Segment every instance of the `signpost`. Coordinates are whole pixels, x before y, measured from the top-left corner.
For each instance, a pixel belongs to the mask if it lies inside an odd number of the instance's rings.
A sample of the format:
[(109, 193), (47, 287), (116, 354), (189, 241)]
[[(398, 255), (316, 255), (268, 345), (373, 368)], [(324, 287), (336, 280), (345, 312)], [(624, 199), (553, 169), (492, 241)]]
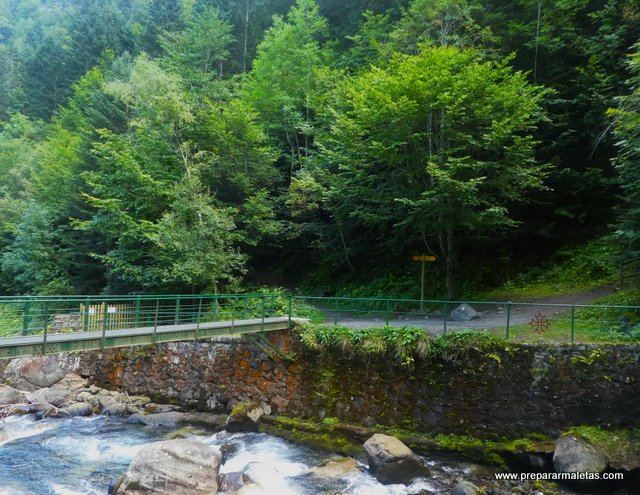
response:
[(423, 311), (423, 305), (425, 289), (425, 266), (426, 262), (435, 262), (438, 258), (435, 256), (427, 255), (419, 255), (413, 256), (413, 261), (422, 263), (421, 274), (421, 286), (420, 307), (420, 311)]

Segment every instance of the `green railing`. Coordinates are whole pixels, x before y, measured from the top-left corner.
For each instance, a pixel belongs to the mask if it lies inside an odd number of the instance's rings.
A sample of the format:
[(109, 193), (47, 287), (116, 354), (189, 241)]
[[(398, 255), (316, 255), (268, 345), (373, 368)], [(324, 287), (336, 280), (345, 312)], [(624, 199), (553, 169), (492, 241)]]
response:
[[(450, 331), (467, 329), (490, 332), (510, 340), (534, 342), (539, 341), (566, 343), (617, 342), (640, 342), (640, 306), (584, 305), (507, 302), (430, 300), (373, 298), (314, 297), (295, 296), (296, 306), (310, 305), (316, 307), (322, 315), (311, 320), (320, 323), (362, 328), (390, 325), (395, 326), (417, 326), (434, 335), (445, 334)], [(468, 306), (471, 310), (466, 312)]]
[[(368, 298), (293, 296), (280, 292), (261, 292), (246, 294), (83, 296), (52, 296), (0, 297), (0, 338), (36, 335), (73, 332), (103, 332), (112, 330), (210, 322), (268, 318), (272, 317), (307, 318), (313, 322), (329, 325), (338, 324), (358, 328), (389, 325), (398, 326), (417, 326), (434, 335), (464, 329), (491, 332), (511, 340), (561, 342), (640, 341), (640, 306), (572, 305), (532, 303)], [(459, 309), (464, 304), (472, 309)]]
[(12, 337), (51, 334), (85, 332), (105, 332), (115, 330), (148, 327), (158, 328), (173, 325), (252, 319), (262, 319), (279, 316), (290, 316), (290, 309), (283, 311), (281, 297), (274, 293), (257, 293), (253, 294), (163, 295), (91, 296), (48, 296), (0, 297), (0, 337)]

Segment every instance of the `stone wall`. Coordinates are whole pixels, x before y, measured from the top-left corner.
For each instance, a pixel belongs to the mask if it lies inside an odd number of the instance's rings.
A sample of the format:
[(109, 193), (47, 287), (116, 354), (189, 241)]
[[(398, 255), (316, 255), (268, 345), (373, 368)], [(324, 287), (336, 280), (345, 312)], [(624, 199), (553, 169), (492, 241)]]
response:
[(241, 400), (251, 399), (266, 402), (278, 413), (306, 417), (336, 417), (345, 421), (369, 426), (374, 424), (389, 425), (428, 432), (467, 433), (479, 436), (496, 434), (517, 436), (532, 432), (556, 434), (576, 424), (629, 427), (640, 427), (640, 345), (605, 345), (601, 346), (567, 345), (559, 346), (510, 344), (490, 354), (468, 348), (463, 354), (419, 360), (410, 368), (384, 360), (366, 362), (336, 354), (319, 354), (305, 351), (293, 333), (275, 332), (270, 334), (271, 343), (296, 357), (288, 363), (278, 355), (270, 356), (251, 342), (238, 338), (227, 338), (209, 342), (189, 342), (117, 349), (78, 354), (79, 359), (65, 359), (97, 385), (125, 390), (131, 394), (146, 394), (163, 401), (174, 402), (196, 409), (222, 412)]

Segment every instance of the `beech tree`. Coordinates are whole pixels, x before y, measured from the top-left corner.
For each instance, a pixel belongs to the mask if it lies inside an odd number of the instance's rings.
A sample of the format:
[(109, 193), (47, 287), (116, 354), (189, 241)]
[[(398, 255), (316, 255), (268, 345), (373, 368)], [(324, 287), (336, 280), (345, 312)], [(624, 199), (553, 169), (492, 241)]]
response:
[[(334, 95), (335, 105), (327, 110), (334, 117), (330, 129), (319, 136), (321, 152), (300, 179), (309, 182), (308, 173), (315, 175), (315, 182), (324, 185), (322, 204), (343, 230), (340, 234), (346, 250), (374, 250), (371, 240), (394, 251), (422, 245), (426, 239), (444, 256), (449, 297), (456, 297), (455, 279), (460, 248), (516, 225), (509, 213), (509, 206), (522, 199), (526, 191), (542, 187), (543, 170), (534, 160), (534, 142), (531, 133), (540, 116), (538, 107), (541, 95), (539, 89), (527, 83), (525, 75), (511, 71), (507, 60), (483, 63), (477, 52), (446, 48), (423, 47), (417, 56), (396, 55), (385, 69), (373, 68), (346, 81)], [(362, 234), (369, 240), (365, 245), (353, 245)], [(294, 181), (293, 188), (299, 191), (305, 187)]]

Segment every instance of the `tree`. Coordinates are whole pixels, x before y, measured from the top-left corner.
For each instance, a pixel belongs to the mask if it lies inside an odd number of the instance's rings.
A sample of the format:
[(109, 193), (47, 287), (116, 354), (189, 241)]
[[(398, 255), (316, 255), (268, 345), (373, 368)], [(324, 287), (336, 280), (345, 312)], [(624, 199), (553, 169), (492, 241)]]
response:
[(628, 65), (631, 76), (628, 82), (631, 92), (627, 95), (618, 98), (618, 108), (609, 112), (615, 119), (615, 129), (614, 133), (617, 140), (616, 144), (618, 152), (614, 162), (619, 175), (619, 182), (623, 192), (623, 209), (617, 233), (622, 242), (628, 261), (636, 261), (640, 256), (640, 44), (635, 44), (635, 52), (628, 58)]
[(321, 85), (319, 81), (320, 70), (324, 65), (320, 41), (327, 33), (327, 24), (325, 19), (320, 16), (318, 7), (314, 0), (298, 0), (287, 16), (287, 22), (281, 16), (275, 16), (273, 25), (267, 32), (264, 40), (260, 43), (254, 65), (245, 88), (245, 98), (257, 111), (260, 119), (264, 124), (268, 134), (275, 137), (287, 152), (291, 175), (293, 170), (300, 167), (303, 159), (309, 153), (313, 132), (313, 122), (312, 101), (316, 92)]
[(515, 225), (508, 208), (522, 199), (525, 191), (542, 187), (542, 171), (533, 158), (534, 142), (531, 133), (539, 116), (540, 91), (527, 83), (525, 74), (512, 72), (507, 61), (481, 63), (479, 53), (447, 47), (423, 49), (417, 56), (395, 56), (386, 69), (373, 68), (346, 81), (333, 97), (337, 104), (326, 111), (334, 115), (333, 124), (319, 138), (321, 151), (302, 177), (311, 173), (315, 184), (323, 185), (321, 203), (335, 222), (345, 253), (375, 250), (371, 243), (378, 244), (378, 253), (397, 253), (429, 243), (436, 244), (445, 260), (449, 297), (456, 297), (456, 274), (461, 246), (481, 241)]

